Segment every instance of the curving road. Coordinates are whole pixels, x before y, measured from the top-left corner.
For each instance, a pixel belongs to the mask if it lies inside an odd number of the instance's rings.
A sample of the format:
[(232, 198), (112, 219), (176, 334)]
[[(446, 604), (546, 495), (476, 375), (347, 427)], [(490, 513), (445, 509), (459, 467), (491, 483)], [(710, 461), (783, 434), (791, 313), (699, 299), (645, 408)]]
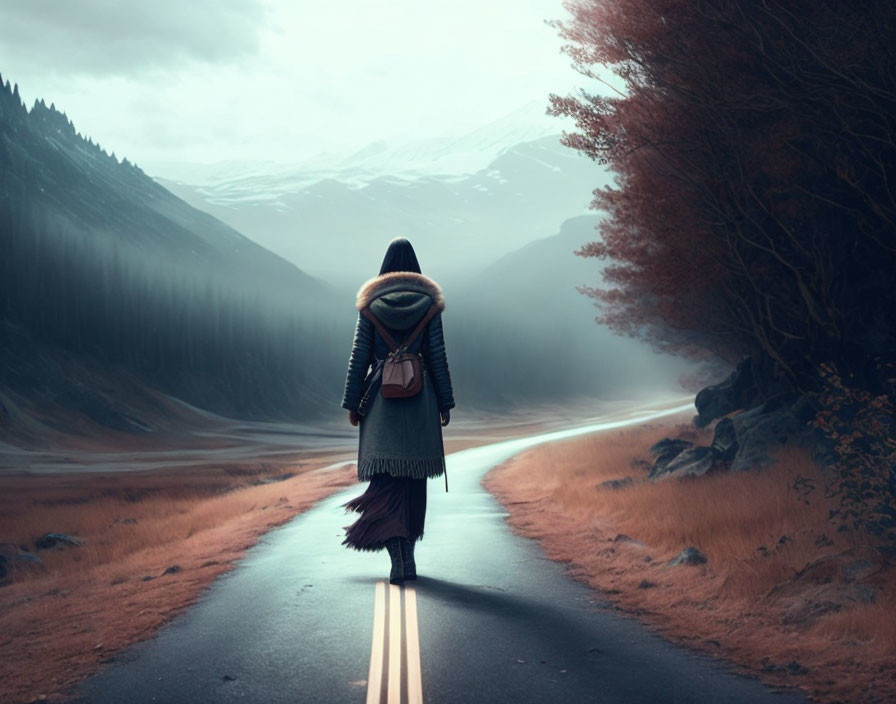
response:
[(82, 686), (80, 702), (136, 704), (144, 702), (457, 702), (744, 703), (805, 701), (795, 694), (774, 693), (757, 681), (732, 674), (723, 664), (680, 649), (651, 634), (645, 627), (606, 608), (587, 587), (564, 576), (563, 567), (544, 558), (538, 545), (507, 530), (503, 507), (479, 485), (488, 469), (533, 445), (597, 430), (642, 422), (688, 408), (678, 407), (470, 449), (448, 456), (449, 494), (441, 480), (431, 481), (426, 533), (416, 552), (420, 579), (402, 588), (387, 584), (388, 556), (353, 552), (341, 546), (342, 528), (354, 519), (339, 506), (360, 491), (358, 486), (339, 493), (264, 536), (237, 567), (214, 582), (195, 605), (151, 639), (132, 648)]

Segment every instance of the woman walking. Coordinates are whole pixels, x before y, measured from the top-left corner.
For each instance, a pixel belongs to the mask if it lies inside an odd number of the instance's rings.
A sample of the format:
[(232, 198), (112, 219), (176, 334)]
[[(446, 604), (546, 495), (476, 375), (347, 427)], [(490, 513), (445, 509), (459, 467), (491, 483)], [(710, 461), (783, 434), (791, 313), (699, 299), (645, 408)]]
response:
[[(390, 583), (417, 578), (413, 544), (423, 536), (426, 507), (426, 480), (446, 472), (441, 427), (448, 424), (454, 403), (442, 331), (441, 312), (445, 306), (441, 289), (433, 280), (422, 274), (415, 252), (406, 238), (396, 238), (389, 244), (378, 275), (365, 283), (358, 292), (355, 306), (359, 312), (349, 361), (342, 407), (348, 410), (351, 424), (360, 426), (357, 472), (359, 481), (371, 481), (363, 494), (345, 504), (345, 508), (361, 513), (355, 523), (347, 527), (343, 544), (358, 550), (387, 550), (391, 559)], [(388, 356), (397, 349), (402, 354), (420, 355), (422, 384), (417, 393), (413, 383), (399, 395), (383, 394), (395, 388)], [(384, 370), (389, 376), (386, 389), (382, 388)]]

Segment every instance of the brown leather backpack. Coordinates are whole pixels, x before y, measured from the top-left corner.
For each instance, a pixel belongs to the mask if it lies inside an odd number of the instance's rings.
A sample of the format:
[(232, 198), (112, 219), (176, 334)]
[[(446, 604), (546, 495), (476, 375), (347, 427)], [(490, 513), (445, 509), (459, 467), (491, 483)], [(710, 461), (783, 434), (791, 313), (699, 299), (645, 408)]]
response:
[(414, 396), (422, 390), (422, 354), (407, 353), (407, 349), (418, 336), (426, 325), (438, 311), (437, 305), (433, 304), (407, 338), (399, 346), (374, 314), (366, 306), (361, 312), (372, 322), (391, 350), (384, 361), (382, 369), (380, 391), (384, 398), (402, 398)]

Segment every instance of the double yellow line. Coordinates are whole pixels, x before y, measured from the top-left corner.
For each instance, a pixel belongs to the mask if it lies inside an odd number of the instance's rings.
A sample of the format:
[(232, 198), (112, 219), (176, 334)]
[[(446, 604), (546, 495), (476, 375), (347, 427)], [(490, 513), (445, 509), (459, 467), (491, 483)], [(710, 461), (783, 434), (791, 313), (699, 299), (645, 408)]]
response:
[(367, 694), (367, 704), (422, 704), (422, 686), (416, 592), (413, 586), (399, 586), (380, 581), (375, 584), (373, 633)]

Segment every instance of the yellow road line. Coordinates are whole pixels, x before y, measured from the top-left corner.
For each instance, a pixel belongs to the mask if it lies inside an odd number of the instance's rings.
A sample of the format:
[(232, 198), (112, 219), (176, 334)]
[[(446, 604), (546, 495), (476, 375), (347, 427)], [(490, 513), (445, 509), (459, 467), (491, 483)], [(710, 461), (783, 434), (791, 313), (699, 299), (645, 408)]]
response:
[(381, 700), (382, 680), (384, 656), (385, 621), (385, 583), (381, 581), (376, 583), (375, 588), (373, 635), (368, 679), (367, 704), (378, 704)]
[(412, 586), (405, 586), (406, 649), (407, 653), (407, 698), (408, 704), (422, 704), (423, 700), (422, 693), (422, 675), (421, 671), (416, 592)]
[(388, 704), (401, 704), (401, 682), (402, 678), (401, 655), (402, 649), (401, 610), (401, 588), (397, 585), (390, 584), (389, 589), (390, 594), (389, 615), (389, 659), (388, 688)]
[[(422, 704), (422, 677), (416, 590), (411, 586), (387, 585), (385, 581), (378, 581), (375, 585), (373, 635), (368, 680), (366, 704), (381, 704), (385, 700), (390, 704)], [(402, 658), (403, 653), (406, 659), (403, 665)]]

